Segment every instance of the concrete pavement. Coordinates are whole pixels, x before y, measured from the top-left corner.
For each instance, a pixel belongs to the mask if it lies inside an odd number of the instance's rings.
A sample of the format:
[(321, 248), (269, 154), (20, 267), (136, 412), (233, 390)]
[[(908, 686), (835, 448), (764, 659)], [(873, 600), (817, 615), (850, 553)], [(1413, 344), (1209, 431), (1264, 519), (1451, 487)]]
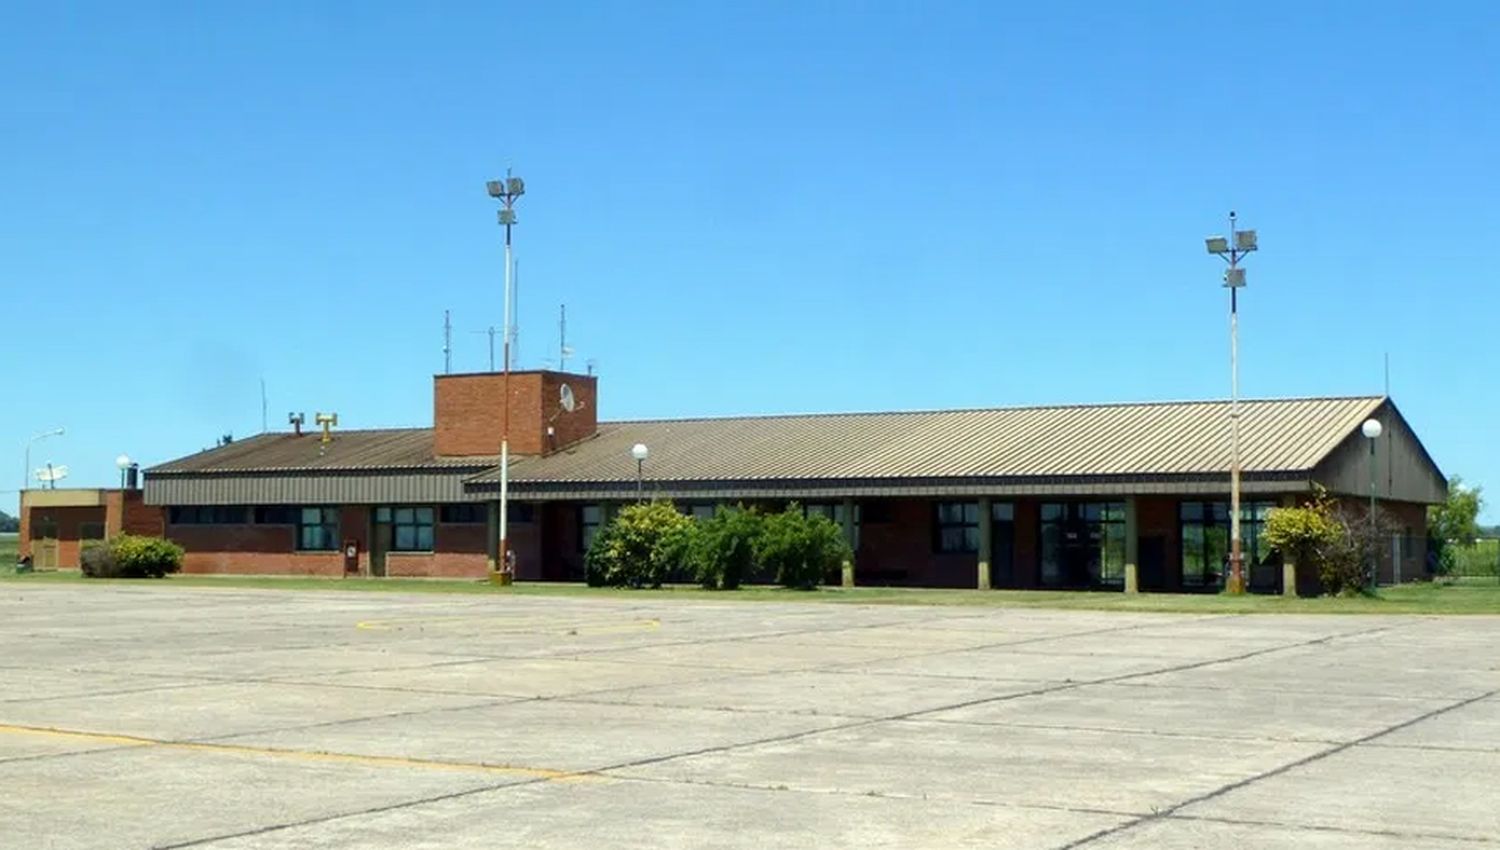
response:
[(0, 584), (0, 848), (710, 847), (1051, 848), (1500, 848), (1500, 652), (1500, 618), (1209, 616), (969, 608), (673, 601), (658, 598), (564, 598)]

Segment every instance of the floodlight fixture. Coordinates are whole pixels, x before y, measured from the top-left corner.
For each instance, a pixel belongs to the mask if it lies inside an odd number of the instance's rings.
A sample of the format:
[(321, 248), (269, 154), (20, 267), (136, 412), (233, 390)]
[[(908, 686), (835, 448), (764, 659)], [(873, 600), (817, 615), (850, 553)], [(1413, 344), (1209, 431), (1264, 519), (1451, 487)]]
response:
[(508, 177), (505, 182), (506, 194), (517, 197), (525, 194), (525, 188), (523, 179), (518, 177)]
[(1212, 236), (1205, 240), (1206, 246), (1209, 253), (1217, 255), (1223, 255), (1229, 253), (1229, 240), (1222, 236)]
[(1235, 267), (1226, 270), (1224, 276), (1224, 286), (1231, 288), (1238, 288), (1246, 286), (1246, 269)]
[(498, 220), (501, 225), (514, 225), (517, 220), (514, 210), (509, 208), (498, 210)]
[(496, 180), (486, 181), (487, 192), (489, 196), (497, 199), (502, 198), (505, 194), (505, 185), (503, 181)]
[(1257, 241), (1257, 232), (1254, 230), (1241, 230), (1235, 232), (1234, 237), (1236, 250), (1240, 252), (1248, 252), (1257, 250), (1258, 246)]

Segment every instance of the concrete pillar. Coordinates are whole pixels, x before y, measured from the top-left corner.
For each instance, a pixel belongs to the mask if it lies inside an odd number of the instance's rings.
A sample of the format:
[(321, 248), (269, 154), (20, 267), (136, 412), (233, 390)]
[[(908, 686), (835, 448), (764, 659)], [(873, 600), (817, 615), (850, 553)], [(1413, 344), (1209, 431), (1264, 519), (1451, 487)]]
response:
[(487, 522), (486, 545), (487, 571), (493, 577), (499, 570), (499, 502), (490, 500), (487, 504)]
[(986, 496), (978, 499), (979, 527), (978, 559), (977, 568), (977, 588), (983, 590), (991, 589), (992, 534), (992, 500)]
[(855, 500), (851, 497), (846, 497), (842, 504), (842, 527), (844, 536), (849, 546), (851, 554), (849, 559), (842, 564), (841, 577), (841, 583), (843, 587), (855, 587), (855, 559), (857, 555), (857, 539), (855, 529)]
[[(1282, 579), (1282, 596), (1297, 596), (1297, 565), (1293, 559), (1284, 556), (1282, 570), (1283, 574)], [(1288, 495), (1279, 500), (1279, 506), (1289, 508), (1297, 506), (1295, 497)]]
[(1125, 500), (1125, 542), (1124, 589), (1126, 593), (1134, 594), (1139, 592), (1139, 539), (1138, 500), (1132, 495)]

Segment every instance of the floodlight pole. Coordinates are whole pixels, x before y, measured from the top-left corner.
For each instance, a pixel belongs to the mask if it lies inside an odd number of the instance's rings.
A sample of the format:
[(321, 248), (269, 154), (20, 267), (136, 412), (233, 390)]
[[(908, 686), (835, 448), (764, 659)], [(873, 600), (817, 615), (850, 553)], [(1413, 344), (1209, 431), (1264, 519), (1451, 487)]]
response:
[(1208, 240), (1209, 250), (1225, 259), (1229, 266), (1224, 285), (1230, 290), (1230, 355), (1231, 377), (1230, 415), (1231, 423), (1230, 505), (1231, 529), (1230, 574), (1226, 589), (1231, 593), (1243, 593), (1246, 589), (1243, 556), (1241, 524), (1241, 471), (1239, 395), (1238, 382), (1238, 331), (1237, 290), (1244, 286), (1244, 273), (1239, 267), (1241, 256), (1257, 249), (1255, 231), (1246, 231), (1242, 246), (1242, 233), (1237, 228), (1237, 216), (1232, 210), (1229, 216), (1229, 239), (1215, 238)]
[(524, 192), (524, 183), (508, 170), (504, 181), (490, 181), (487, 185), (488, 195), (502, 202), (503, 207), (499, 212), (498, 220), (505, 227), (505, 273), (503, 355), (503, 387), (504, 401), (502, 417), (500, 504), (498, 553), (499, 557), (498, 571), (504, 575), (512, 575), (508, 539), (509, 465), (509, 439), (511, 398), (510, 379), (511, 368), (510, 357), (513, 272), (512, 249), (512, 228), (516, 221), (513, 204)]
[(38, 434), (29, 439), (25, 445), (23, 479), (21, 486), (21, 491), (25, 491), (28, 487), (31, 474), (30, 461), (31, 446), (38, 441), (51, 437), (65, 435), (65, 430), (63, 426)]

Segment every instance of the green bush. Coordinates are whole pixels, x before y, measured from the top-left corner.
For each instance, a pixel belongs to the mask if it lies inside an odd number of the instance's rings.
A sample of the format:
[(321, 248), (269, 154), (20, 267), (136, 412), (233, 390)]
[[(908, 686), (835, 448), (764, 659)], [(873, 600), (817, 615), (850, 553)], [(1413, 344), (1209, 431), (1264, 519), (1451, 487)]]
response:
[(184, 551), (182, 547), (163, 538), (123, 534), (101, 543), (95, 543), (85, 546), (80, 556), (80, 568), (84, 576), (92, 578), (157, 578), (180, 571)]
[(679, 513), (668, 500), (627, 506), (598, 531), (585, 557), (586, 580), (590, 586), (631, 587), (659, 587), (673, 571), (683, 570), (688, 563), (696, 526), (692, 519)]
[(790, 588), (812, 589), (819, 585), (830, 572), (837, 571), (851, 554), (841, 528), (829, 518), (819, 515), (805, 516), (797, 503), (791, 503), (784, 512), (767, 516), (764, 520), (761, 534), (756, 538), (755, 559), (761, 566), (774, 571), (777, 583)]
[(720, 507), (711, 518), (699, 521), (693, 540), (691, 558), (697, 579), (702, 586), (708, 589), (735, 590), (751, 575), (755, 565), (755, 546), (763, 525), (762, 516), (754, 511), (740, 506), (732, 508)]
[(1301, 507), (1272, 509), (1267, 519), (1262, 538), (1273, 548), (1302, 568), (1315, 570), (1324, 593), (1342, 595), (1355, 594), (1364, 591), (1369, 580), (1367, 565), (1374, 554), (1371, 541), (1378, 539), (1383, 520), (1378, 516), (1374, 519), (1375, 531), (1370, 531), (1372, 519), (1349, 516), (1320, 488), (1311, 501)]

